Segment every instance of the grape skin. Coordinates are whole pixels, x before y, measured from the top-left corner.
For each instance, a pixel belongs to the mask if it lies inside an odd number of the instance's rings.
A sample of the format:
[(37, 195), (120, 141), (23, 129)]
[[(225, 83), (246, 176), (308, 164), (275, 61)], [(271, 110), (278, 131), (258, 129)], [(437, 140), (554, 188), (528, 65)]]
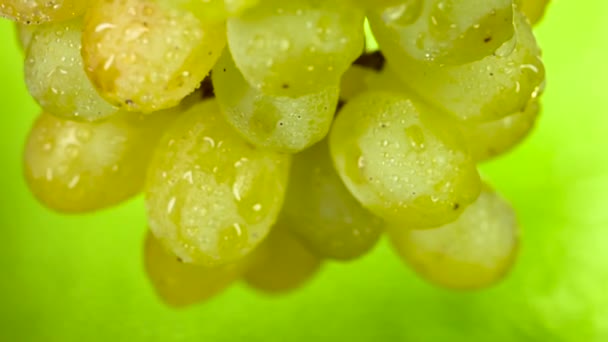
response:
[(246, 139), (257, 146), (271, 149), (276, 151), (294, 153), (304, 149), (319, 141), (326, 136), (332, 123), (338, 99), (339, 90), (336, 86), (313, 93), (297, 97), (276, 96), (264, 94), (249, 85), (234, 64), (228, 52), (226, 50), (213, 70), (213, 81), (216, 97), (228, 122)]
[(20, 23), (27, 24), (40, 24), (50, 22), (56, 22), (70, 19), (81, 15), (90, 4), (90, 0), (56, 0), (52, 1), (44, 0), (2, 0), (0, 3), (0, 15)]
[(225, 28), (223, 23), (201, 21), (193, 12), (180, 9), (178, 5), (171, 2), (152, 0), (110, 0), (96, 2), (88, 9), (84, 24), (82, 53), (87, 74), (101, 95), (112, 104), (128, 110), (147, 113), (175, 106), (186, 96), (196, 89), (219, 57), (225, 43)]
[(337, 86), (341, 75), (363, 50), (364, 37), (362, 28), (364, 19), (362, 11), (342, 1), (292, 0), (287, 2), (280, 0), (267, 0), (263, 4), (245, 12), (241, 17), (228, 19), (227, 32), (228, 44), (232, 57), (246, 80), (254, 87), (266, 94), (288, 96), (293, 97), (317, 92), (321, 89)]
[(537, 24), (543, 17), (547, 7), (551, 0), (516, 0), (514, 1), (518, 8), (529, 20), (532, 25)]
[(470, 205), (456, 221), (436, 229), (424, 230), (407, 229), (402, 226), (391, 226), (387, 228), (393, 247), (405, 262), (410, 266), (423, 278), (440, 286), (454, 289), (469, 290), (484, 288), (494, 284), (504, 277), (513, 265), (518, 247), (518, 227), (514, 211), (507, 202), (486, 186), (476, 202)]
[(81, 35), (82, 23), (79, 18), (71, 21), (48, 24), (40, 26), (32, 36), (26, 54), (26, 59), (24, 71), (26, 84), (29, 92), (46, 112), (65, 118), (83, 121), (96, 121), (107, 117), (115, 113), (117, 109), (105, 101), (97, 92), (89, 80), (83, 68), (83, 63), (81, 55)]
[(119, 204), (140, 192), (143, 186), (144, 178), (152, 153), (166, 126), (172, 123), (177, 116), (176, 112), (168, 111), (145, 117), (135, 113), (119, 112), (110, 119), (99, 123), (76, 122), (58, 118), (47, 113), (42, 113), (33, 125), (27, 140), (24, 156), (24, 171), (26, 180), (30, 190), (41, 203), (56, 211), (67, 213), (78, 213), (95, 211)]
[(480, 2), (476, 0), (406, 0), (397, 5), (368, 12), (368, 16), (372, 30), (382, 50), (394, 59), (405, 58), (420, 62), (431, 62), (438, 64), (458, 65), (479, 60), (491, 54), (514, 36), (512, 0), (487, 0)]
[(248, 285), (257, 290), (269, 294), (282, 294), (300, 288), (318, 272), (322, 264), (321, 260), (313, 254), (296, 238), (286, 230), (285, 223), (280, 220), (273, 228), (266, 240), (259, 246), (252, 258), (256, 260), (246, 272), (244, 276), (244, 280)]
[(477, 162), (482, 162), (503, 154), (509, 151), (525, 139), (533, 128), (540, 110), (538, 100), (534, 99), (524, 108), (518, 112), (495, 121), (480, 123), (461, 124), (460, 128), (466, 140), (473, 158)]
[(458, 131), (453, 129), (451, 121), (443, 121), (434, 111), (402, 94), (387, 92), (367, 92), (350, 101), (343, 107), (334, 123), (329, 139), (331, 155), (339, 175), (351, 192), (367, 209), (386, 220), (400, 222), (406, 225), (418, 227), (434, 227), (455, 220), (465, 207), (476, 199), (480, 190), (480, 179), (473, 162)]
[(345, 261), (356, 259), (370, 251), (376, 244), (383, 230), (384, 222), (366, 210), (355, 199), (342, 182), (335, 170), (329, 153), (329, 149), (326, 139), (301, 153), (294, 156), (290, 174), (290, 179), (286, 197), (282, 212), (283, 220), (287, 229), (302, 239), (308, 248), (315, 252), (319, 257)]
[(242, 260), (237, 263), (211, 268), (198, 265), (187, 264), (180, 261), (176, 256), (165, 250), (161, 243), (149, 231), (145, 237), (144, 250), (144, 264), (147, 275), (157, 294), (165, 303), (171, 306), (180, 308), (203, 302), (217, 295), (239, 279), (246, 268), (248, 259)]
[(516, 112), (525, 106), (531, 97), (537, 97), (544, 86), (544, 67), (540, 57), (540, 52), (528, 22), (521, 13), (515, 12), (514, 19), (516, 34), (516, 41), (506, 43), (498, 52), (479, 61), (457, 66), (437, 65), (418, 63), (411, 59), (405, 60), (399, 56), (392, 55), (389, 50), (385, 51), (387, 60), (393, 67), (392, 72), (396, 73), (408, 87), (430, 103), (444, 110), (458, 119), (482, 122), (495, 120)]
[(185, 262), (210, 266), (229, 263), (246, 255), (263, 240), (276, 220), (283, 201), (289, 167), (289, 156), (255, 148), (244, 140), (226, 123), (215, 100), (208, 100), (194, 105), (167, 131), (150, 165), (146, 185), (146, 201), (150, 228), (159, 240)]
[(19, 23), (14, 24), (17, 41), (21, 50), (25, 52), (29, 46), (32, 37), (35, 31), (39, 26), (28, 25)]

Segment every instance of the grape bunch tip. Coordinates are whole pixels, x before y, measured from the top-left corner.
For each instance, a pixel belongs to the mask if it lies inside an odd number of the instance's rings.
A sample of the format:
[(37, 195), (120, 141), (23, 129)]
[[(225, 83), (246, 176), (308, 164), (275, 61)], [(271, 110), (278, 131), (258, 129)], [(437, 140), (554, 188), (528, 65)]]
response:
[(473, 290), (495, 285), (516, 265), (519, 231), (515, 210), (481, 178), (476, 165), (511, 151), (532, 131), (539, 113), (545, 82), (544, 66), (532, 26), (540, 20), (549, 0), (326, 0), (209, 0), (57, 0), (0, 0), (0, 15), (15, 22), (16, 36), (24, 56), (24, 78), (29, 92), (42, 111), (30, 130), (24, 150), (24, 175), (31, 193), (46, 207), (64, 214), (92, 212), (116, 206), (142, 192), (145, 198), (148, 230), (142, 246), (145, 270), (158, 296), (168, 305), (179, 307), (205, 302), (238, 281), (267, 294), (285, 293), (303, 287), (328, 261), (351, 262), (369, 253), (385, 233), (397, 255), (422, 278), (437, 286), (458, 290)]

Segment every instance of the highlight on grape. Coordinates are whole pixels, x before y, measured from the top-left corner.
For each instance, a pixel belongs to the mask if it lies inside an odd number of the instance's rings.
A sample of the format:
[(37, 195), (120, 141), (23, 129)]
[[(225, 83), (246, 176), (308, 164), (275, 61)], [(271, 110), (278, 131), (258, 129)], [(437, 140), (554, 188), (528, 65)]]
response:
[(370, 252), (383, 235), (387, 235), (397, 255), (422, 278), (435, 285), (458, 290), (473, 290), (491, 286), (502, 280), (516, 261), (519, 235), (515, 210), (478, 175), (478, 164), (511, 151), (532, 131), (540, 109), (546, 75), (532, 28), (541, 18), (548, 0), (209, 0), (57, 0), (0, 0), (0, 14), (15, 22), (16, 35), (24, 54), (24, 75), (28, 90), (42, 111), (31, 129), (24, 151), (24, 172), (29, 188), (42, 205), (64, 214), (92, 212), (114, 206), (143, 192), (146, 200), (148, 233), (142, 245), (146, 271), (160, 298), (173, 307), (204, 302), (239, 280), (264, 293), (282, 293), (302, 287), (327, 262), (356, 260)]

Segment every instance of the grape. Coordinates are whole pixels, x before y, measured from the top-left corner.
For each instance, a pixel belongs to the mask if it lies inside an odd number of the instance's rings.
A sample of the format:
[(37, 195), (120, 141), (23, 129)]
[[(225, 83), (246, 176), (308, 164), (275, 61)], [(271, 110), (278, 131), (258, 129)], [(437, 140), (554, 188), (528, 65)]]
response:
[(470, 205), (456, 221), (436, 229), (424, 230), (411, 230), (401, 226), (391, 226), (388, 230), (394, 248), (403, 259), (422, 277), (440, 286), (457, 289), (476, 289), (490, 286), (505, 276), (511, 267), (515, 258), (518, 244), (518, 229), (514, 211), (507, 203), (488, 187), (484, 187), (477, 201)]
[(252, 287), (260, 291), (271, 294), (275, 294), (287, 292), (302, 286), (307, 281), (320, 269), (321, 264), (321, 260), (313, 254), (285, 229), (283, 221), (279, 221), (267, 238), (258, 248), (255, 252), (257, 262), (253, 264), (247, 271), (244, 276), (244, 280)]
[(308, 247), (320, 257), (341, 260), (349, 260), (359, 257), (369, 251), (377, 243), (383, 228), (383, 222), (365, 209), (354, 199), (337, 174), (333, 166), (326, 139), (294, 157), (292, 164), (288, 189), (282, 213), (286, 228), (302, 239)]
[(181, 99), (195, 90), (216, 61), (225, 45), (225, 28), (221, 22), (206, 22), (199, 19), (194, 12), (198, 8), (195, 4), (203, 6), (203, 2), (187, 2), (194, 10), (188, 11), (181, 8), (184, 2), (175, 2), (163, 0), (109, 0), (95, 2), (86, 13), (83, 34), (83, 55), (86, 72), (102, 96), (111, 103), (130, 111), (151, 112), (177, 105)]
[(363, 50), (363, 12), (343, 1), (295, 0), (288, 1), (278, 0), (267, 0), (258, 6), (244, 13), (241, 17), (228, 19), (227, 32), (229, 48), (236, 64), (247, 81), (256, 88), (267, 94), (290, 96), (296, 96), (318, 92), (322, 89), (335, 86), (339, 83), (340, 76)]
[(34, 33), (38, 26), (29, 25), (18, 23), (14, 24), (16, 34), (17, 36), (17, 40), (22, 51), (26, 51), (29, 46), (32, 37)]
[(462, 120), (483, 121), (495, 120), (515, 112), (524, 107), (531, 97), (536, 97), (543, 87), (544, 81), (544, 69), (539, 50), (527, 20), (518, 11), (514, 17), (517, 36), (514, 41), (505, 43), (495, 55), (487, 57), (479, 61), (459, 66), (441, 66), (414, 62), (413, 60), (404, 60), (386, 50), (386, 56), (393, 73), (397, 73), (406, 85), (427, 101)]
[(149, 170), (146, 188), (146, 199), (150, 227), (155, 235), (164, 245), (185, 262), (210, 266), (229, 263), (242, 257), (248, 253), (264, 239), (277, 217), (283, 201), (289, 166), (289, 157), (265, 150), (258, 149), (244, 141), (226, 122), (221, 115), (219, 107), (213, 99), (194, 105), (168, 130), (155, 154)]
[(71, 21), (47, 24), (39, 27), (33, 35), (26, 54), (25, 71), (25, 80), (29, 92), (46, 112), (62, 117), (84, 121), (96, 121), (115, 113), (117, 109), (105, 101), (96, 91), (84, 72), (82, 58), (80, 54), (82, 22), (79, 18)]
[(51, 1), (45, 0), (0, 0), (0, 15), (21, 23), (28, 24), (38, 24), (50, 22), (66, 20), (81, 15), (90, 4), (91, 0), (55, 0)]
[(516, 3), (518, 9), (522, 11), (533, 25), (537, 23), (542, 19), (547, 6), (551, 0), (515, 0), (515, 5)]
[(73, 213), (88, 212), (101, 209), (115, 205), (135, 195), (142, 189), (147, 166), (155, 146), (166, 126), (174, 121), (178, 113), (172, 110), (144, 117), (136, 113), (119, 112), (106, 121), (95, 123), (76, 122), (63, 119), (44, 113), (37, 119), (29, 134), (25, 150), (25, 176), (31, 192), (46, 206), (60, 212)]
[(437, 113), (402, 94), (386, 92), (367, 92), (348, 102), (341, 110), (330, 133), (330, 151), (339, 175), (356, 198), (373, 213), (389, 221), (394, 221), (417, 227), (434, 227), (454, 220), (466, 206), (476, 199), (480, 190), (480, 179), (462, 138), (452, 126), (452, 122), (436, 117)]
[(226, 51), (213, 69), (213, 81), (215, 93), (224, 114), (229, 123), (246, 139), (257, 146), (268, 148), (278, 151), (292, 153), (300, 151), (322, 139), (328, 132), (333, 119), (338, 99), (338, 88), (334, 86), (314, 93), (296, 97), (266, 95), (249, 85), (234, 64), (228, 52)]
[(144, 263), (147, 274), (159, 297), (167, 304), (176, 307), (182, 307), (202, 302), (211, 298), (224, 290), (238, 279), (244, 271), (246, 262), (242, 261), (238, 263), (225, 265), (213, 268), (183, 263), (176, 256), (165, 250), (161, 244), (151, 233), (147, 233), (145, 240), (144, 253)]
[(474, 160), (478, 161), (484, 161), (507, 152), (523, 140), (533, 128), (539, 112), (539, 102), (535, 99), (530, 102), (527, 106), (516, 113), (495, 121), (480, 123), (461, 124), (460, 126), (472, 154)]
[(226, 18), (239, 15), (244, 11), (256, 5), (260, 0), (178, 0), (156, 0), (160, 3), (191, 12), (205, 22), (218, 21), (224, 21)]
[(408, 1), (406, 0), (350, 0), (357, 6), (367, 9), (376, 9), (385, 8), (391, 6), (395, 6), (400, 5), (403, 3)]
[(453, 65), (458, 65), (478, 60), (490, 55), (504, 43), (514, 36), (512, 0), (487, 0), (483, 1), (471, 0), (403, 0), (400, 4), (370, 11), (368, 15), (372, 30), (382, 50), (393, 59), (410, 58), (416, 61)]

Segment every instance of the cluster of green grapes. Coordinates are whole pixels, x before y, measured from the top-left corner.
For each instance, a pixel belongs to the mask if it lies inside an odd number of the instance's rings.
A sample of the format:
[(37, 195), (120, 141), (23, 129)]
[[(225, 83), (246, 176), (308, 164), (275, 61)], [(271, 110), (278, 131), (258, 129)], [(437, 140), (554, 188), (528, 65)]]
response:
[(24, 173), (32, 193), (47, 207), (63, 213), (91, 212), (116, 205), (144, 191), (150, 230), (145, 243), (145, 267), (160, 296), (172, 305), (188, 305), (213, 296), (240, 278), (258, 290), (274, 293), (292, 290), (313, 276), (325, 260), (355, 260), (370, 251), (385, 232), (397, 252), (422, 277), (441, 286), (458, 289), (478, 289), (497, 282), (512, 266), (518, 243), (518, 227), (513, 209), (479, 178), (477, 164), (512, 149), (534, 126), (544, 85), (544, 69), (531, 27), (541, 16), (546, 0), (262, 0), (0, 0), (0, 14), (16, 21), (17, 34), (25, 53), (25, 78), (28, 90), (43, 110), (29, 134), (25, 149)]

